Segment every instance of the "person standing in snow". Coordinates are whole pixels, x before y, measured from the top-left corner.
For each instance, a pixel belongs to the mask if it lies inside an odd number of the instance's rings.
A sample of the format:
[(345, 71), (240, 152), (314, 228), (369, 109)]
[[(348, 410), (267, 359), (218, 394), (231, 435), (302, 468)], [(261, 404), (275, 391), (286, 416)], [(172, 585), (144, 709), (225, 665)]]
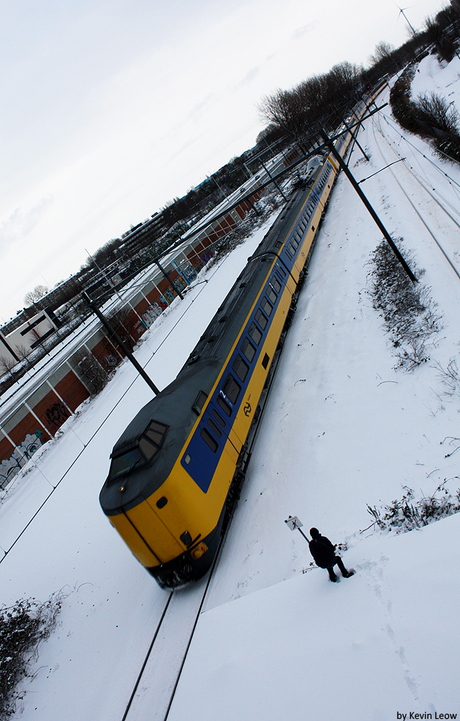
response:
[(309, 542), (310, 551), (316, 564), (320, 567), (328, 570), (330, 580), (335, 583), (338, 579), (333, 569), (334, 565), (338, 565), (343, 577), (347, 578), (353, 575), (354, 571), (348, 571), (345, 567), (341, 558), (336, 554), (334, 546), (329, 539), (319, 533), (318, 529), (314, 528), (310, 529), (311, 540)]

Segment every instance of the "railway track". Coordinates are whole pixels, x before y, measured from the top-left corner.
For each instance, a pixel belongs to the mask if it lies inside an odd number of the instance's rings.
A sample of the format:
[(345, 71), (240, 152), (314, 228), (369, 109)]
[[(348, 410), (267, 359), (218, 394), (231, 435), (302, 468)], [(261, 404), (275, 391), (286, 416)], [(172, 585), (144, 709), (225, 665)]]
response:
[(382, 148), (382, 144), (377, 140), (376, 133), (378, 133), (385, 142), (387, 148), (391, 153), (394, 159), (402, 162), (406, 170), (417, 184), (429, 196), (436, 206), (456, 229), (456, 233), (460, 228), (460, 215), (458, 221), (454, 214), (459, 214), (456, 208), (451, 205), (451, 212), (444, 206), (450, 203), (444, 198), (444, 203), (434, 195), (433, 189), (428, 186), (405, 160), (395, 148), (393, 143), (383, 129), (381, 117), (372, 117), (372, 130), (375, 142), (383, 161), (406, 199), (445, 259), (445, 260), (460, 281), (460, 267), (452, 257), (453, 253), (448, 249), (435, 233), (412, 200), (409, 194), (399, 180), (392, 167), (388, 167), (392, 164)]
[(252, 453), (263, 416), (263, 411), (275, 377), (285, 340), (308, 267), (309, 257), (292, 302), (288, 320), (275, 355), (259, 405), (260, 411), (248, 437), (247, 443), (241, 458), (240, 470), (235, 479), (231, 506), (227, 510), (227, 516), (222, 535), (213, 565), (205, 578), (180, 590), (176, 590), (168, 593), (164, 608), (122, 717), (121, 721), (167, 721), (169, 713), (199, 618), (218, 563), (232, 517), (238, 501), (239, 493)]
[(205, 578), (182, 589), (171, 591), (167, 595), (163, 611), (123, 714), (120, 721), (167, 721), (168, 717), (204, 603), (206, 599), (225, 538), (225, 533), (221, 540), (213, 566)]

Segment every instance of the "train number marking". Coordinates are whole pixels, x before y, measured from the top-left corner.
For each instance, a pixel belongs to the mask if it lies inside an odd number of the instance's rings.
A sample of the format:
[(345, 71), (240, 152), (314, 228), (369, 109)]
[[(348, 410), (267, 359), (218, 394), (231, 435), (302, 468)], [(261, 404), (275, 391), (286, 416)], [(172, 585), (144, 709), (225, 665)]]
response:
[(248, 402), (247, 402), (244, 407), (244, 413), (247, 417), (250, 415), (252, 408), (250, 403)]

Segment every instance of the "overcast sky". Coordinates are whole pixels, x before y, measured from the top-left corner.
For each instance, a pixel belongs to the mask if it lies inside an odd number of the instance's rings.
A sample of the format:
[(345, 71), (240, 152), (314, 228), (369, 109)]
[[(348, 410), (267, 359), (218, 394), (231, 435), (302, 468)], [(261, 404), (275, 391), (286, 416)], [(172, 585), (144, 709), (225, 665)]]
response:
[[(0, 0), (0, 185), (0, 319), (7, 320), (23, 306), (24, 294), (39, 284), (52, 286), (78, 270), (91, 252), (121, 234), (197, 184), (236, 155), (253, 146), (262, 126), (256, 108), (262, 97), (280, 88), (287, 89), (315, 74), (327, 72), (334, 64), (344, 61), (365, 65), (380, 40), (399, 46), (408, 38), (407, 25), (393, 0), (209, 0)], [(416, 30), (447, 3), (436, 0), (416, 0), (404, 11)]]

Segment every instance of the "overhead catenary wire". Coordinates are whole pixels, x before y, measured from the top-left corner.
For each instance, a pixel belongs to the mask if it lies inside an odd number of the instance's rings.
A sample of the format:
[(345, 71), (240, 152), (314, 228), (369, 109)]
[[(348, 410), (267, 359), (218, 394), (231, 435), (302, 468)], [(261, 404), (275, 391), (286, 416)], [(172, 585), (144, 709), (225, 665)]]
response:
[[(460, 273), (425, 220), (393, 172), (390, 167), (390, 172), (391, 172), (395, 181), (428, 232), (433, 239), (449, 265), (460, 281)], [(442, 205), (431, 193), (419, 179), (415, 178), (418, 182), (453, 222), (460, 228), (459, 224), (448, 212)], [(383, 152), (376, 139), (377, 146), (384, 161), (386, 162)], [(391, 142), (384, 136), (383, 131), (379, 128), (380, 132), (391, 148)], [(372, 127), (375, 138), (376, 126), (375, 122), (373, 119)], [(407, 168), (408, 171), (413, 174), (410, 168)]]
[[(83, 454), (97, 437), (102, 428), (125, 397), (140, 377), (137, 373), (134, 378), (119, 398), (114, 404), (105, 416), (99, 425), (54, 485), (46, 477), (38, 466), (36, 461), (32, 460), (32, 465), (45, 479), (52, 487), (52, 489), (15, 538), (6, 549), (2, 548), (4, 554), (0, 559), (1, 564), (12, 549), (18, 542), (48, 502), (67, 475)], [(195, 285), (203, 285), (195, 296), (191, 299), (189, 304), (180, 315), (169, 331), (144, 363), (143, 368), (145, 369), (154, 356), (184, 317), (201, 294), (207, 285), (201, 281)], [(228, 253), (215, 267), (207, 281), (211, 279), (229, 257)], [(22, 476), (18, 474), (18, 479)], [(7, 496), (8, 492), (4, 494)]]
[[(389, 127), (399, 135), (402, 141), (406, 142), (410, 147), (424, 159), (432, 165), (435, 170), (449, 181), (455, 191), (456, 191), (455, 185), (460, 191), (460, 183), (442, 169), (430, 158), (400, 133), (397, 127), (389, 121), (388, 117), (384, 115), (383, 118)], [(437, 193), (442, 200), (448, 205), (453, 212), (460, 216), (460, 209), (454, 206), (435, 188), (428, 189), (418, 175), (413, 167), (409, 163), (407, 158), (401, 158), (405, 166), (414, 176), (417, 180), (438, 204), (440, 204), (431, 193), (431, 191)], [(383, 132), (381, 128), (378, 129), (390, 147), (392, 147), (392, 141)], [(393, 152), (398, 153), (393, 147)], [(452, 217), (451, 219), (456, 222)]]

